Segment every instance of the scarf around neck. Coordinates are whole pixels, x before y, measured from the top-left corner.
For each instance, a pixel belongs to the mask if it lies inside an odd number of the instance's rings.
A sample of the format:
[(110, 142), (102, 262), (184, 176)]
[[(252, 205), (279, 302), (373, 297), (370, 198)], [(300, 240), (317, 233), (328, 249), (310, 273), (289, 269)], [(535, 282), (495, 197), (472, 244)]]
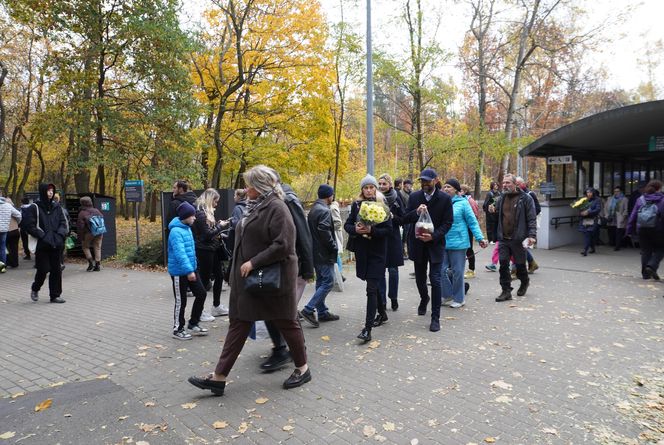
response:
[(391, 208), (397, 199), (397, 193), (395, 189), (390, 187), (389, 191), (384, 193), (385, 201), (386, 205)]

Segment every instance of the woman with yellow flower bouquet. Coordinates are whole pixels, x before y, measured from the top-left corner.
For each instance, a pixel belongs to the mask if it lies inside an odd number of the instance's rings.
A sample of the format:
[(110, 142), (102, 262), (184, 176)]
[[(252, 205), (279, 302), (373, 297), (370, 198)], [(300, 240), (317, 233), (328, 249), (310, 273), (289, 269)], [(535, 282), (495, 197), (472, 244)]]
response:
[(354, 249), (356, 261), (356, 276), (366, 282), (366, 294), (367, 298), (365, 327), (357, 337), (367, 343), (371, 339), (371, 331), (377, 311), (383, 321), (387, 321), (387, 315), (384, 304), (379, 295), (379, 280), (384, 279), (387, 250), (387, 240), (392, 231), (392, 224), (389, 210), (384, 203), (383, 195), (377, 191), (378, 183), (372, 175), (366, 175), (360, 183), (361, 191), (356, 201), (352, 204), (350, 214), (343, 227), (350, 236), (354, 238)]
[(594, 240), (595, 231), (598, 230), (598, 217), (601, 211), (601, 202), (597, 195), (597, 191), (594, 188), (590, 187), (585, 190), (585, 196), (571, 205), (574, 208), (580, 211), (581, 221), (579, 227), (579, 231), (583, 233), (584, 237), (584, 249), (580, 254), (586, 257), (588, 253), (595, 253), (595, 238)]

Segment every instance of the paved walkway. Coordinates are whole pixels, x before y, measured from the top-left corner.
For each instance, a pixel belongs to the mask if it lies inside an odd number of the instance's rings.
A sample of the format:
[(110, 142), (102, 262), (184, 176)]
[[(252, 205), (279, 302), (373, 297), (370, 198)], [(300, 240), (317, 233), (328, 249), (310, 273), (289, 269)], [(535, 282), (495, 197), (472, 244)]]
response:
[[(216, 398), (187, 384), (186, 377), (213, 369), (229, 324), (224, 317), (207, 324), (212, 335), (183, 343), (170, 337), (172, 298), (169, 278), (166, 274), (114, 269), (86, 274), (83, 265), (70, 264), (64, 273), (65, 305), (49, 304), (45, 288), (38, 304), (30, 302), (31, 263), (0, 276), (0, 312), (4, 320), (0, 348), (0, 443), (42, 444), (135, 443), (141, 440), (151, 444), (204, 443), (335, 443), (455, 444), (482, 443), (513, 444), (619, 443), (626, 438), (662, 437), (662, 422), (649, 416), (648, 409), (662, 402), (661, 374), (664, 367), (664, 290), (661, 284), (639, 278), (637, 253), (631, 249), (617, 254), (601, 248), (598, 254), (582, 258), (574, 248), (534, 252), (541, 268), (535, 273), (527, 296), (502, 305), (492, 301), (499, 294), (498, 274), (482, 270), (490, 255), (484, 250), (478, 257), (478, 271), (463, 309), (444, 309), (441, 332), (428, 332), (428, 317), (416, 316), (417, 297), (411, 263), (401, 269), (400, 308), (383, 327), (374, 329), (375, 347), (359, 345), (355, 337), (361, 328), (364, 312), (363, 284), (348, 270), (347, 292), (330, 294), (328, 304), (342, 320), (305, 330), (313, 381), (299, 389), (286, 391), (280, 386), (291, 370), (261, 375), (256, 368), (271, 346), (268, 340), (249, 341), (232, 372), (226, 395)], [(36, 404), (51, 398), (51, 408), (35, 413)]]

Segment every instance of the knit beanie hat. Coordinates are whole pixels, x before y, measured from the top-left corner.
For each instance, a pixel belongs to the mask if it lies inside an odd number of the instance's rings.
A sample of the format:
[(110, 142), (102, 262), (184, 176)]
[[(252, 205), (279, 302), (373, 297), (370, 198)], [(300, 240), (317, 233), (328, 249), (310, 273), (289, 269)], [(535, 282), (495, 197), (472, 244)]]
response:
[(184, 202), (178, 206), (177, 209), (177, 213), (178, 217), (180, 220), (184, 220), (191, 216), (195, 215), (195, 209), (192, 205), (187, 202)]
[(458, 180), (454, 178), (453, 178), (446, 180), (445, 184), (448, 185), (452, 186), (458, 192), (462, 191), (461, 190), (461, 186)]
[(318, 189), (317, 195), (318, 194), (318, 199), (324, 199), (330, 197), (334, 195), (334, 188), (326, 184), (321, 184)]
[(360, 185), (361, 189), (368, 185), (374, 185), (374, 187), (378, 188), (378, 184), (376, 179), (373, 175), (367, 174), (361, 181)]

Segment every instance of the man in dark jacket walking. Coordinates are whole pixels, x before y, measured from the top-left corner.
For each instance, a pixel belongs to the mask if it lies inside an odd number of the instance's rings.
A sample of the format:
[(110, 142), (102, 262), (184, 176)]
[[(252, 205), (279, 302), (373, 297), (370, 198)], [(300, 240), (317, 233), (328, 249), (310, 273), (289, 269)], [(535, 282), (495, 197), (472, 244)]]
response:
[(440, 310), (442, 299), (442, 264), (445, 246), (445, 235), (451, 228), (453, 221), (453, 210), (451, 198), (435, 187), (438, 180), (437, 174), (433, 169), (427, 168), (422, 171), (420, 175), (421, 190), (412, 193), (409, 197), (406, 213), (403, 219), (404, 223), (415, 224), (423, 211), (427, 209), (433, 224), (433, 234), (426, 231), (419, 231), (415, 228), (409, 231), (408, 248), (409, 258), (414, 262), (417, 286), (420, 297), (420, 303), (418, 309), (418, 315), (425, 315), (430, 298), (428, 293), (427, 282), (427, 265), (429, 269), (429, 279), (431, 283), (431, 318), (430, 331), (435, 332), (440, 331)]
[(498, 203), (498, 215), (497, 238), (499, 242), (500, 282), (502, 292), (495, 300), (499, 302), (512, 300), (511, 289), (510, 258), (513, 257), (516, 265), (516, 274), (521, 283), (517, 293), (518, 297), (525, 295), (529, 284), (528, 272), (526, 268), (526, 249), (523, 242), (527, 239), (527, 245), (531, 246), (535, 243), (537, 234), (535, 205), (531, 196), (519, 188), (515, 176), (508, 174), (503, 177), (503, 194)]
[(40, 200), (26, 212), (26, 221), (23, 222), (23, 226), (30, 235), (38, 239), (35, 256), (37, 269), (31, 292), (31, 299), (36, 302), (39, 298), (38, 293), (44, 283), (47, 273), (49, 276), (50, 303), (65, 303), (65, 299), (61, 298), (62, 288), (62, 274), (60, 253), (64, 246), (64, 241), (68, 231), (68, 226), (64, 212), (58, 203), (54, 201), (55, 185), (51, 184), (40, 184), (39, 189)]
[[(318, 199), (310, 211), (307, 220), (313, 243), (314, 265), (316, 273), (316, 283), (314, 295), (301, 311), (302, 317), (315, 327), (319, 327), (319, 322), (339, 320), (339, 316), (331, 313), (325, 304), (325, 299), (333, 287), (334, 277), (334, 269), (337, 258), (338, 250), (335, 239), (333, 223), (329, 207), (334, 198), (334, 191), (331, 186), (323, 184), (318, 187)], [(317, 312), (318, 320), (313, 312)]]

